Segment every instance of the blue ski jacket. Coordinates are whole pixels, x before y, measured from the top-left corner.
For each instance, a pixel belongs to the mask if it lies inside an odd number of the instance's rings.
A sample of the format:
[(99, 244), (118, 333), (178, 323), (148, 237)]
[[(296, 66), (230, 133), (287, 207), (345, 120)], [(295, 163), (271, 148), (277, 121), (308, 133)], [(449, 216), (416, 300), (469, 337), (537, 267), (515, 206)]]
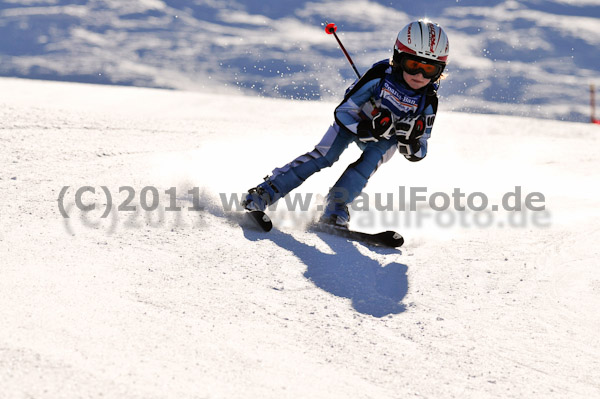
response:
[(347, 89), (344, 99), (336, 108), (334, 113), (337, 124), (342, 128), (356, 135), (358, 123), (362, 120), (372, 119), (373, 106), (370, 99), (372, 99), (377, 107), (386, 108), (391, 112), (396, 126), (403, 123), (405, 131), (407, 123), (412, 128), (420, 118), (425, 126), (424, 135), (419, 139), (420, 149), (412, 155), (404, 155), (409, 161), (419, 161), (427, 155), (427, 142), (430, 137), (437, 110), (438, 100), (436, 91), (438, 87), (437, 83), (431, 83), (419, 90), (415, 90), (409, 87), (402, 77), (401, 72), (395, 71), (388, 60), (382, 60), (374, 65), (360, 78)]

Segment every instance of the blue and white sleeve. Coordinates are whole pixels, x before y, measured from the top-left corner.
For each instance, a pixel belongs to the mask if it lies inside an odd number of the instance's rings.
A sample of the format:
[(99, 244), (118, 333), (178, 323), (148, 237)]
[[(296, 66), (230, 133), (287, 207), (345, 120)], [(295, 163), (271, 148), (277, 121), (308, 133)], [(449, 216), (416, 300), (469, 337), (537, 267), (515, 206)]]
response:
[(380, 79), (373, 79), (365, 84), (336, 108), (335, 113), (336, 121), (341, 124), (347, 129), (353, 133), (357, 134), (357, 124), (363, 119), (361, 115), (364, 104), (368, 102), (370, 98), (378, 99), (379, 93), (379, 87)]

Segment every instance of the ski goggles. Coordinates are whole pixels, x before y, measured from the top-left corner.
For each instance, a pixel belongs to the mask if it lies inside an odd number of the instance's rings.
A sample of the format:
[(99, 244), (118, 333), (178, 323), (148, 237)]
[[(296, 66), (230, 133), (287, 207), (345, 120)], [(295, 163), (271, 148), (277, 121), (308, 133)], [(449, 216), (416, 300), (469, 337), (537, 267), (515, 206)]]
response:
[(443, 71), (444, 67), (442, 64), (437, 63), (433, 63), (429, 64), (417, 59), (407, 57), (403, 57), (401, 64), (402, 70), (411, 75), (415, 75), (419, 73), (419, 72), (423, 74), (424, 78), (431, 79), (436, 79), (440, 76)]

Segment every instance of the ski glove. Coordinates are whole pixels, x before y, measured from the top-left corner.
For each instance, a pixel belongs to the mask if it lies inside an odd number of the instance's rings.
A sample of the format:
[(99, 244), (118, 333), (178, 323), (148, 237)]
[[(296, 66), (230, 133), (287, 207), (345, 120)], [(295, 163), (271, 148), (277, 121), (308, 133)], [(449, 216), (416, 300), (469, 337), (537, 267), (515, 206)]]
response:
[(421, 147), (419, 139), (423, 136), (425, 129), (425, 121), (423, 116), (420, 116), (415, 119), (405, 118), (397, 122), (395, 129), (399, 152), (404, 155), (412, 155), (419, 151)]
[(377, 141), (381, 139), (390, 139), (394, 134), (394, 129), (392, 116), (390, 111), (386, 109), (381, 109), (374, 115), (372, 120), (364, 120), (360, 122), (357, 127), (357, 132), (359, 139), (364, 142)]

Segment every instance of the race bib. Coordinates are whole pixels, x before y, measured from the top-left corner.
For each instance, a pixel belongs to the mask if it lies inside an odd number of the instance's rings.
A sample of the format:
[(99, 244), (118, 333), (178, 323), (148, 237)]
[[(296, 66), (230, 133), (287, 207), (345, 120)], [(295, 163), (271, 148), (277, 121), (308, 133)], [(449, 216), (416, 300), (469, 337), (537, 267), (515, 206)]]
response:
[(408, 115), (416, 115), (420, 110), (421, 103), (424, 97), (422, 94), (412, 95), (410, 93), (405, 91), (386, 76), (383, 83), (380, 95), (382, 106), (389, 109), (397, 118), (402, 118)]

